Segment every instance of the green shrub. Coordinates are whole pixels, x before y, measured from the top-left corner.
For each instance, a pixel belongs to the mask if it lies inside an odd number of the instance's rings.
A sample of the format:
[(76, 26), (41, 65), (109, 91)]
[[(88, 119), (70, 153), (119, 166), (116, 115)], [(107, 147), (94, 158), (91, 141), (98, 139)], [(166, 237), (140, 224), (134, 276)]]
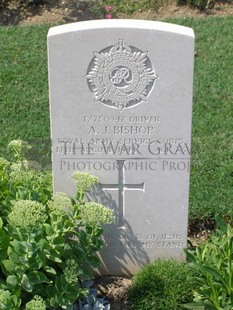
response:
[(183, 309), (182, 304), (192, 301), (193, 296), (192, 293), (193, 288), (192, 277), (192, 273), (185, 263), (178, 262), (171, 260), (159, 260), (146, 266), (134, 277), (133, 284), (128, 293), (128, 297), (130, 309), (135, 310), (174, 310)]
[[(74, 177), (77, 183), (77, 194), (72, 200), (63, 193), (57, 193), (49, 200), (51, 194), (47, 195), (36, 182), (35, 171), (20, 169), (20, 160), (27, 166), (27, 161), (20, 157), (21, 143), (14, 141), (10, 147), (14, 146), (15, 162), (9, 162), (4, 159), (0, 159), (0, 184), (3, 191), (0, 197), (1, 208), (0, 227), (0, 309), (12, 310), (25, 309), (45, 309), (45, 305), (51, 309), (59, 307), (63, 309), (71, 309), (73, 303), (88, 293), (86, 287), (82, 285), (83, 281), (92, 277), (92, 269), (98, 267), (99, 263), (96, 252), (100, 250), (103, 244), (101, 236), (103, 231), (102, 224), (107, 223), (112, 223), (114, 218), (112, 211), (99, 204), (85, 201), (85, 194), (91, 186), (99, 182), (97, 178), (86, 173), (76, 173)], [(43, 193), (41, 201), (31, 200), (32, 193)], [(12, 170), (15, 174), (12, 179)], [(31, 178), (31, 172), (35, 179)]]
[(191, 268), (199, 274), (194, 279), (197, 284), (195, 292), (195, 303), (187, 305), (186, 309), (197, 309), (197, 306), (202, 307), (201, 309), (210, 310), (208, 309), (219, 310), (233, 310), (233, 228), (229, 225), (224, 225), (222, 228), (217, 230), (216, 234), (211, 237), (210, 240), (205, 243), (198, 246), (195, 251), (187, 250), (186, 252), (188, 257), (192, 263)]
[(30, 200), (37, 201), (45, 205), (49, 199), (50, 201), (52, 194), (52, 178), (51, 171), (47, 170), (43, 170), (35, 163), (31, 164), (23, 156), (25, 149), (30, 148), (28, 144), (20, 140), (13, 140), (8, 144), (9, 156), (9, 160), (0, 157), (0, 216), (4, 222), (12, 207), (12, 202), (16, 200)]
[[(34, 295), (38, 295), (42, 297), (48, 307), (54, 308), (61, 307), (67, 310), (74, 302), (87, 294), (87, 289), (81, 285), (83, 281), (93, 276), (91, 270), (99, 265), (99, 260), (95, 253), (102, 248), (103, 242), (101, 238), (103, 230), (100, 224), (82, 217), (82, 214), (79, 212), (80, 204), (86, 204), (82, 201), (77, 201), (73, 205), (70, 199), (62, 194), (56, 194), (53, 200), (49, 203), (47, 208), (38, 202), (27, 200), (20, 200), (15, 202), (12, 209), (7, 218), (7, 225), (4, 226), (2, 221), (0, 221), (0, 289), (4, 290), (2, 294), (2, 303), (4, 307), (11, 303), (20, 304), (24, 306), (26, 301), (30, 300)], [(98, 214), (98, 219), (100, 223), (112, 222), (113, 218), (112, 212), (108, 209), (101, 206), (101, 212), (103, 219)], [(31, 309), (34, 304), (39, 301), (37, 300), (28, 305), (26, 309)], [(60, 201), (59, 202), (56, 209), (56, 201)], [(88, 208), (92, 208), (89, 202)], [(96, 211), (96, 205), (94, 205), (94, 211)], [(22, 309), (16, 307), (13, 309)], [(65, 202), (62, 206), (61, 202)]]

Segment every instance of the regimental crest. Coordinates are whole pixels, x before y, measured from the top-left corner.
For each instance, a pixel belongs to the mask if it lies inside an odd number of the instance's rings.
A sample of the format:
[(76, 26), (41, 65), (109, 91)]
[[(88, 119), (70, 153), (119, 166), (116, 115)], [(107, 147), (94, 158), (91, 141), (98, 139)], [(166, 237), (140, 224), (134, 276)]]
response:
[(108, 47), (98, 52), (94, 52), (94, 57), (91, 61), (88, 67), (86, 78), (88, 83), (89, 89), (94, 93), (94, 102), (100, 102), (110, 107), (122, 109), (131, 107), (142, 102), (146, 101), (153, 88), (155, 80), (158, 78), (148, 57), (148, 52), (143, 52), (137, 48), (128, 45), (121, 39), (116, 45)]

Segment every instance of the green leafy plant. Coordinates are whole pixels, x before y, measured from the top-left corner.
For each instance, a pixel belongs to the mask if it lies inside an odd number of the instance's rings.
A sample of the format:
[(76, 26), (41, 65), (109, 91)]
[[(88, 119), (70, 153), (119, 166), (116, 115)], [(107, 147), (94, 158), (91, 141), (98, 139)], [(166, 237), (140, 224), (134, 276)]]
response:
[[(2, 309), (22, 309), (18, 306), (34, 309), (38, 303), (43, 310), (44, 302), (47, 307), (55, 309), (59, 307), (63, 309), (71, 309), (74, 302), (87, 294), (88, 290), (82, 285), (83, 281), (92, 277), (92, 268), (98, 267), (99, 263), (96, 253), (104, 245), (101, 238), (103, 230), (102, 225), (113, 221), (113, 214), (111, 210), (101, 205), (85, 201), (85, 194), (92, 185), (97, 183), (98, 179), (85, 173), (76, 173), (74, 176), (77, 181), (77, 194), (72, 200), (63, 193), (56, 193), (47, 204), (27, 199), (13, 200), (4, 221), (0, 219), (0, 287), (2, 294)], [(32, 299), (36, 295), (41, 297)], [(7, 306), (12, 303), (12, 308)], [(99, 207), (100, 212), (96, 211)]]
[(132, 0), (128, 1), (124, 0), (100, 0), (96, 1), (92, 1), (91, 9), (96, 15), (103, 18), (103, 17), (109, 19), (118, 17), (118, 13), (124, 13), (128, 15), (129, 15), (136, 11), (140, 9), (145, 5), (146, 1), (140, 1)]
[(198, 274), (194, 279), (197, 284), (195, 292), (195, 296), (194, 303), (186, 305), (186, 309), (197, 309), (197, 307), (207, 310), (211, 309), (218, 310), (233, 310), (233, 229), (229, 224), (222, 226), (217, 230), (216, 234), (210, 237), (210, 240), (205, 243), (198, 246), (195, 251), (186, 250), (187, 256), (192, 263), (191, 268)]
[(192, 279), (193, 273), (187, 266), (185, 263), (178, 262), (171, 260), (158, 260), (153, 263), (145, 266), (141, 270), (133, 279), (133, 283), (128, 293), (128, 297), (130, 309), (135, 310), (165, 310), (163, 309), (175, 310), (182, 309), (182, 304), (192, 301), (193, 297), (193, 292), (192, 294), (193, 286)]
[(51, 199), (52, 193), (52, 183), (51, 172), (47, 170), (38, 169), (39, 167), (34, 162), (32, 166), (24, 156), (25, 150), (30, 148), (30, 145), (21, 140), (13, 140), (8, 144), (9, 156), (9, 160), (0, 157), (0, 215), (4, 222), (12, 207), (12, 202), (16, 200), (31, 200), (40, 202), (46, 204), (49, 199)]
[(9, 309), (13, 310), (18, 309), (19, 305), (20, 305), (20, 301), (17, 297), (16, 295), (12, 295), (8, 290), (0, 289), (0, 309), (5, 310), (9, 310)]
[[(82, 288), (80, 280), (91, 277), (91, 267), (97, 267), (99, 262), (95, 254), (102, 246), (102, 242), (100, 238), (102, 230), (99, 226), (94, 227), (89, 225), (81, 224), (77, 225), (78, 216), (69, 218), (66, 214), (60, 211), (54, 211), (50, 213), (47, 221), (43, 224), (44, 220), (44, 216), (37, 214), (37, 221), (31, 224), (26, 220), (31, 218), (29, 214), (26, 219), (24, 225), (20, 221), (16, 227), (17, 221), (13, 221), (14, 209), (9, 216), (8, 234), (13, 237), (13, 241), (9, 242), (7, 258), (1, 262), (2, 271), (5, 276), (6, 286), (15, 294), (20, 294), (23, 299), (27, 299), (32, 295), (36, 293), (43, 297), (49, 306), (54, 307), (61, 306), (64, 310), (78, 299), (86, 294), (86, 289)], [(17, 215), (19, 215), (19, 203), (26, 204), (29, 209), (33, 209), (36, 205), (30, 205), (31, 201), (20, 201), (15, 205), (17, 208)]]

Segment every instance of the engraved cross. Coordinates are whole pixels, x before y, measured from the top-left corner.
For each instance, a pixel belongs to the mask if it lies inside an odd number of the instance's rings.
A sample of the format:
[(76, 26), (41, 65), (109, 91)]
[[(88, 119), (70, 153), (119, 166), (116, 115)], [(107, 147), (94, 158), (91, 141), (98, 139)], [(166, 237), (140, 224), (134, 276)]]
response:
[(100, 182), (100, 188), (104, 190), (118, 190), (118, 206), (119, 210), (118, 221), (118, 227), (122, 227), (124, 226), (125, 214), (125, 191), (128, 190), (143, 190), (144, 192), (145, 183), (143, 182), (139, 184), (129, 184), (125, 183), (125, 169), (124, 164), (126, 160), (117, 160), (118, 174), (118, 184), (101, 184)]

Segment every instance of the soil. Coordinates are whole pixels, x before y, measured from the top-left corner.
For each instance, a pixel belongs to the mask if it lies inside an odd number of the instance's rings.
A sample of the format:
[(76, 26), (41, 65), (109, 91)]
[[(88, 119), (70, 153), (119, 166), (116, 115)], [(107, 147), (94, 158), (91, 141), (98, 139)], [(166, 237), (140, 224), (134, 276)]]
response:
[(108, 276), (110, 277), (102, 277), (95, 280), (95, 285), (98, 291), (98, 294), (103, 297), (110, 302), (111, 308), (111, 310), (128, 310), (127, 301), (127, 291), (131, 285), (133, 281), (129, 278), (119, 277), (112, 277)]
[[(18, 0), (12, 0), (7, 2), (7, 6), (2, 4), (7, 0), (0, 0), (0, 25), (28, 25), (48, 23), (68, 23), (93, 19), (97, 18), (90, 9), (88, 4), (88, 0), (47, 0), (43, 4), (35, 5), (24, 5), (22, 0), (20, 5)], [(218, 2), (210, 9), (202, 11), (185, 6), (177, 6), (174, 0), (167, 0), (163, 6), (156, 10), (153, 9), (141, 12), (136, 12), (130, 16), (122, 14), (117, 17), (122, 18), (145, 19), (150, 20), (162, 20), (170, 17), (174, 18), (177, 17), (186, 18), (195, 17), (224, 16), (233, 15), (233, 1), (226, 3)], [(102, 277), (95, 280), (95, 285), (98, 290), (98, 294), (110, 302), (111, 306), (111, 310), (127, 310), (127, 291), (132, 282), (130, 278), (116, 277)], [(209, 232), (213, 229), (212, 224), (207, 227), (200, 227), (197, 225), (193, 225), (194, 229), (190, 229), (189, 234), (189, 245), (194, 246), (199, 242), (205, 241), (208, 237)]]

